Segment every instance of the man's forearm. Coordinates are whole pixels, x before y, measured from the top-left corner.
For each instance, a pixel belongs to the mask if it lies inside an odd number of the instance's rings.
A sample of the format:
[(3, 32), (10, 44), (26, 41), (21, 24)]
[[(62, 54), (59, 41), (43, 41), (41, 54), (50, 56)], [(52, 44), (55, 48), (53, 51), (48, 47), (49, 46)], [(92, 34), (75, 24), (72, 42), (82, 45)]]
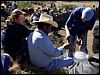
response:
[(67, 25), (65, 25), (66, 37), (70, 36), (70, 35)]

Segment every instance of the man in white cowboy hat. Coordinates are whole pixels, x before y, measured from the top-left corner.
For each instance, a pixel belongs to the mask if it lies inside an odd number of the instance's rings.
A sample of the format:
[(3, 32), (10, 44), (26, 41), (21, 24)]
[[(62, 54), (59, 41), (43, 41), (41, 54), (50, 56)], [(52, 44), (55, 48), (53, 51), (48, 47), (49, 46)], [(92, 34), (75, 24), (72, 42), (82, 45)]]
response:
[(73, 60), (72, 58), (66, 59), (56, 58), (59, 56), (63, 54), (64, 53), (64, 49), (66, 49), (70, 48), (70, 49), (74, 48), (73, 46), (69, 44), (65, 44), (57, 49), (58, 48), (55, 48), (53, 44), (50, 39), (49, 40), (48, 34), (51, 30), (51, 28), (52, 26), (57, 27), (58, 27), (58, 25), (54, 20), (53, 22), (53, 17), (47, 14), (41, 14), (39, 21), (35, 21), (32, 23), (36, 23), (38, 27), (39, 28), (37, 28), (31, 33), (30, 34), (27, 40), (28, 42), (28, 46), (30, 59), (32, 64), (36, 65), (38, 67), (43, 68), (48, 71), (55, 70), (55, 69), (71, 65), (72, 63), (73, 65)]
[[(76, 7), (78, 8), (74, 8), (71, 13), (66, 23), (65, 27), (66, 33), (66, 37), (69, 42), (70, 43), (75, 45), (77, 43), (75, 43), (77, 36), (78, 38), (78, 45), (80, 45), (80, 50), (86, 53), (87, 53), (87, 36), (88, 30), (92, 30), (93, 27), (96, 20), (96, 19), (93, 9), (89, 7)], [(70, 52), (71, 53), (70, 51), (69, 56), (71, 56)]]

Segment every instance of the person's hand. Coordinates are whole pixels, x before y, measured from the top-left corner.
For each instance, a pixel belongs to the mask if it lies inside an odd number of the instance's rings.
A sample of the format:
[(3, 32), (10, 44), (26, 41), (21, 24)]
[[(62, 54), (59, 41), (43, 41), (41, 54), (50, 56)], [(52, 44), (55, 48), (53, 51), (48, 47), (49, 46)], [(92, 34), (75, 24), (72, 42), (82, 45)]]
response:
[(71, 36), (70, 35), (65, 39), (69, 42), (67, 43), (70, 43), (70, 40)]
[(82, 43), (82, 40), (80, 39), (76, 41), (79, 47)]
[(75, 46), (69, 43), (67, 44), (62, 45), (64, 46), (65, 50), (68, 49), (74, 50), (75, 48)]

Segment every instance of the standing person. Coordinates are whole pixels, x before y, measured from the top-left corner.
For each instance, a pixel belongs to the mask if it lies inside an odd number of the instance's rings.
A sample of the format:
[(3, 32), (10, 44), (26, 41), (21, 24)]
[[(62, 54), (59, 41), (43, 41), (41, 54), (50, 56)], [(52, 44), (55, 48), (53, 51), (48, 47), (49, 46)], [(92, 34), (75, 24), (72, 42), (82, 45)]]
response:
[(93, 31), (93, 42), (92, 49), (94, 54), (97, 53), (99, 53), (99, 48), (100, 50), (99, 45), (99, 25), (95, 25)]
[(27, 45), (24, 44), (27, 44), (27, 42), (25, 39), (29, 34), (30, 32), (30, 30), (29, 30), (23, 25), (25, 20), (25, 18), (22, 11), (18, 10), (17, 10), (13, 12), (12, 11), (11, 18), (11, 24), (7, 26), (8, 27), (3, 30), (2, 38), (2, 42), (4, 47), (4, 51), (12, 56), (15, 61), (16, 57), (16, 56), (20, 55), (23, 56), (26, 51), (27, 51), (26, 48)]
[(55, 26), (53, 27), (58, 27), (58, 25), (54, 20), (53, 22), (53, 17), (47, 14), (41, 14), (39, 21), (34, 21), (34, 24), (35, 22), (38, 26), (39, 27), (35, 29), (34, 32), (30, 33), (30, 34), (27, 41), (28, 41), (29, 54), (32, 65), (33, 64), (40, 68), (42, 68), (48, 71), (51, 71), (59, 68), (66, 67), (72, 64), (73, 64), (73, 59), (71, 58), (58, 58), (58, 56), (62, 55), (64, 52), (64, 50), (70, 48), (68, 49), (72, 49), (75, 48), (71, 45), (70, 44), (64, 45), (58, 48), (58, 49), (54, 47), (53, 43), (51, 41), (48, 36), (49, 32), (50, 32), (52, 27)]
[[(74, 9), (73, 9), (67, 21), (65, 26), (66, 34), (66, 35), (68, 42), (74, 45), (75, 45), (76, 38), (78, 37), (78, 42), (77, 40), (78, 45), (82, 46), (80, 48), (81, 52), (82, 51), (86, 53), (87, 53), (87, 36), (88, 30), (92, 30), (93, 27), (96, 20), (94, 12), (92, 8), (88, 7), (78, 7)], [(71, 51), (70, 49), (69, 57), (70, 56), (72, 56)]]
[(40, 13), (38, 12), (34, 12), (36, 13), (32, 14), (31, 18), (31, 22), (34, 21), (38, 21), (40, 16)]

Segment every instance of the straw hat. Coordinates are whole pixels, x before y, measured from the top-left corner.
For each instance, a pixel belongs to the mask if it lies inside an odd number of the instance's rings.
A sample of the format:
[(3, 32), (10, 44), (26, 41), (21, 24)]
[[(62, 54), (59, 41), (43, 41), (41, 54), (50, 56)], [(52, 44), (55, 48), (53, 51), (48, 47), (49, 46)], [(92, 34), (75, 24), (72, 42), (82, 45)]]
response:
[(53, 22), (53, 17), (45, 13), (43, 14), (41, 14), (39, 20), (40, 21), (35, 21), (31, 22), (31, 24), (34, 23), (41, 23), (39, 22), (47, 23), (53, 26), (54, 27), (58, 27), (58, 25), (54, 20)]
[(76, 51), (74, 55), (74, 61), (77, 62), (88, 60), (89, 56), (85, 53), (81, 51)]

